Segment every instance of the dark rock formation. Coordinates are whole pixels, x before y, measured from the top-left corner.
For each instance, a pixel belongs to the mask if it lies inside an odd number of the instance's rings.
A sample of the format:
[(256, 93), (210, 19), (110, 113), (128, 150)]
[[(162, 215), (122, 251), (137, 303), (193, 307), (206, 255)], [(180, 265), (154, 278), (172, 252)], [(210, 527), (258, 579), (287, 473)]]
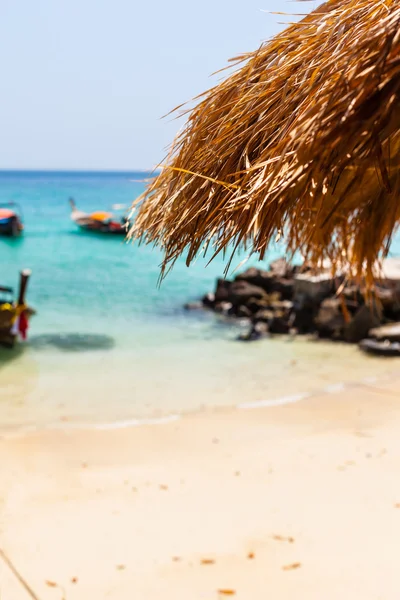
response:
[(316, 328), (320, 337), (324, 338), (343, 339), (344, 331), (346, 324), (341, 305), (341, 300), (337, 298), (328, 298), (323, 301), (315, 318), (315, 322)]
[(239, 318), (250, 318), (252, 315), (252, 311), (248, 306), (244, 305), (241, 305), (237, 307), (236, 312), (236, 316)]
[(203, 295), (202, 302), (203, 306), (207, 308), (213, 309), (215, 305), (215, 294), (211, 293), (209, 293), (204, 296)]
[(363, 339), (367, 337), (371, 329), (380, 325), (380, 321), (376, 309), (372, 306), (364, 305), (358, 309), (351, 321), (346, 326), (344, 332), (345, 340), (351, 343), (358, 343)]
[(232, 283), (228, 280), (224, 279), (218, 279), (217, 281), (215, 293), (215, 301), (218, 302), (224, 302), (229, 301), (229, 294)]
[(268, 308), (270, 304), (268, 296), (259, 299), (251, 297), (246, 303), (246, 305), (250, 310), (253, 315), (257, 313), (259, 311)]
[(294, 301), (294, 316), (292, 324), (294, 329), (300, 334), (307, 334), (316, 332), (315, 318), (319, 307), (309, 297), (297, 297)]
[(214, 311), (221, 314), (228, 315), (229, 315), (231, 310), (232, 310), (232, 303), (225, 301), (223, 302), (216, 302), (214, 307)]
[(237, 276), (235, 282), (244, 281), (250, 284), (260, 288), (269, 293), (273, 291), (272, 289), (274, 282), (275, 277), (274, 277), (273, 273), (265, 271), (252, 267)]
[(260, 310), (255, 314), (254, 318), (254, 322), (257, 322), (270, 323), (271, 321), (274, 317), (274, 312), (273, 310), (264, 308)]
[[(400, 323), (391, 329), (375, 329), (380, 325), (394, 321), (400, 321), (400, 284), (382, 280), (366, 303), (365, 290), (353, 281), (345, 281), (343, 276), (332, 277), (331, 272), (324, 270), (318, 271), (292, 265), (283, 259), (272, 262), (269, 270), (250, 268), (235, 277), (233, 281), (222, 279), (217, 280), (215, 292), (203, 297), (201, 305), (218, 313), (234, 318), (247, 318), (252, 322), (248, 331), (238, 337), (244, 341), (259, 339), (271, 334), (287, 334), (295, 331), (299, 334), (316, 334), (320, 337), (356, 343), (368, 336), (374, 336), (377, 340), (386, 339), (381, 336), (387, 335), (395, 342), (400, 341)], [(190, 309), (199, 309), (199, 303), (190, 303), (184, 307)]]
[(269, 324), (268, 329), (271, 334), (288, 334), (291, 328), (288, 319), (284, 317), (283, 313), (279, 314), (275, 314)]
[(248, 332), (240, 334), (238, 337), (238, 341), (255, 341), (267, 336), (269, 332), (266, 324), (260, 322), (253, 325)]
[(234, 305), (238, 306), (244, 304), (251, 299), (263, 300), (263, 299), (267, 300), (268, 297), (266, 292), (261, 288), (247, 282), (248, 281), (238, 280), (240, 281), (235, 281), (230, 285), (228, 300)]

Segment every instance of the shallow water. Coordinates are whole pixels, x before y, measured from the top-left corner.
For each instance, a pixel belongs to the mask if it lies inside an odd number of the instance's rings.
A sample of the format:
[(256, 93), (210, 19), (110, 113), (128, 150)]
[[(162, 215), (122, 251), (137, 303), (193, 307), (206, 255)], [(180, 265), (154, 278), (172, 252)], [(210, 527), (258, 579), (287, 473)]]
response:
[[(373, 375), (380, 376), (395, 368), (396, 363), (364, 356), (354, 347), (301, 340), (277, 339), (248, 344), (235, 341), (241, 326), (228, 324), (210, 314), (184, 311), (182, 305), (214, 288), (214, 279), (223, 273), (223, 258), (219, 257), (205, 269), (206, 261), (202, 259), (189, 269), (180, 260), (160, 289), (157, 285), (161, 255), (151, 247), (126, 245), (121, 239), (78, 232), (69, 217), (68, 196), (74, 196), (81, 210), (109, 209), (115, 203), (128, 204), (143, 190), (143, 173), (0, 173), (0, 202), (11, 200), (19, 202), (23, 208), (26, 231), (19, 240), (0, 239), (2, 262), (0, 284), (16, 286), (18, 270), (28, 267), (33, 271), (27, 299), (38, 311), (31, 323), (28, 342), (18, 347), (15, 352), (0, 351), (0, 421), (3, 427), (40, 426), (56, 423), (106, 422), (167, 415), (214, 406), (231, 406), (246, 402), (256, 402), (309, 392), (342, 382), (351, 382)], [(268, 261), (280, 254), (277, 247), (270, 254)]]

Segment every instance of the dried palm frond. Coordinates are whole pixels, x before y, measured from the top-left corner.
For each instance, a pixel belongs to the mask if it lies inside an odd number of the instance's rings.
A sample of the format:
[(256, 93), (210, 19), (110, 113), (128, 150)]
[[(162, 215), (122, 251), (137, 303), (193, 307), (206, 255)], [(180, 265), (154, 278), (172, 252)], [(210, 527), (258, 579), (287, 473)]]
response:
[(186, 251), (188, 265), (203, 247), (211, 246), (215, 252), (245, 246), (263, 258), (271, 241), (281, 231), (289, 251), (300, 250), (314, 265), (327, 258), (335, 265), (351, 267), (356, 274), (371, 276), (374, 262), (387, 248), (400, 217), (400, 6), (399, 0), (330, 0), (316, 10), (263, 45), (255, 52), (239, 57), (241, 67), (224, 81), (203, 95), (189, 116), (185, 129), (174, 142), (168, 162), (144, 194), (131, 235), (161, 245), (165, 253), (163, 271)]

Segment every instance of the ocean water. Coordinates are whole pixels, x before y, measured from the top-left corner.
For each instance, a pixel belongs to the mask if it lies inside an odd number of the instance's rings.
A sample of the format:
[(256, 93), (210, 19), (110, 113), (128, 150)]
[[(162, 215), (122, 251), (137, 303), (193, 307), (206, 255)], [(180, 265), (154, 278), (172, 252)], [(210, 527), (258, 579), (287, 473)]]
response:
[[(228, 324), (211, 314), (183, 311), (183, 304), (213, 289), (215, 278), (223, 274), (225, 260), (220, 256), (208, 266), (203, 257), (188, 269), (182, 258), (159, 288), (158, 281), (161, 253), (152, 247), (128, 244), (120, 237), (98, 235), (79, 231), (71, 220), (68, 199), (72, 195), (81, 210), (110, 209), (113, 204), (129, 204), (143, 191), (147, 174), (137, 173), (0, 172), (0, 202), (15, 201), (21, 205), (25, 226), (24, 235), (19, 239), (0, 238), (0, 284), (17, 287), (19, 271), (24, 268), (32, 269), (27, 298), (38, 314), (32, 319), (27, 342), (12, 351), (0, 351), (0, 427), (39, 427), (57, 424), (104, 423), (166, 416), (177, 413), (292, 397), (342, 383), (351, 383), (375, 374), (379, 377), (394, 368), (394, 363), (365, 357), (354, 347), (285, 339), (246, 344), (235, 341), (241, 326)], [(281, 249), (274, 248), (267, 260), (276, 258)], [(233, 269), (242, 260), (242, 256), (233, 262)]]

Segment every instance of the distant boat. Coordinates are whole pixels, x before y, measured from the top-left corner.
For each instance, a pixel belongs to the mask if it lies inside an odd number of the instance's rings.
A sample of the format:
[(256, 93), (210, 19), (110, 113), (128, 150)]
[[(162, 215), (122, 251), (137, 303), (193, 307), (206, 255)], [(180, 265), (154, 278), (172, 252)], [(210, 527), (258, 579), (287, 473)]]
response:
[(78, 227), (86, 231), (96, 232), (108, 234), (115, 234), (126, 235), (129, 221), (127, 217), (123, 217), (118, 220), (111, 212), (103, 211), (97, 211), (89, 214), (78, 210), (74, 201), (71, 197), (69, 201), (71, 208), (71, 219)]
[(16, 302), (13, 299), (13, 289), (5, 286), (0, 286), (0, 346), (12, 349), (19, 335), (22, 339), (26, 339), (30, 316), (36, 312), (25, 304), (25, 300), (28, 281), (31, 274), (30, 270), (23, 270), (20, 274), (20, 280), (18, 298)]
[(17, 204), (12, 202), (0, 204), (0, 235), (4, 236), (13, 237), (17, 237), (23, 232), (22, 215), (21, 210)]

